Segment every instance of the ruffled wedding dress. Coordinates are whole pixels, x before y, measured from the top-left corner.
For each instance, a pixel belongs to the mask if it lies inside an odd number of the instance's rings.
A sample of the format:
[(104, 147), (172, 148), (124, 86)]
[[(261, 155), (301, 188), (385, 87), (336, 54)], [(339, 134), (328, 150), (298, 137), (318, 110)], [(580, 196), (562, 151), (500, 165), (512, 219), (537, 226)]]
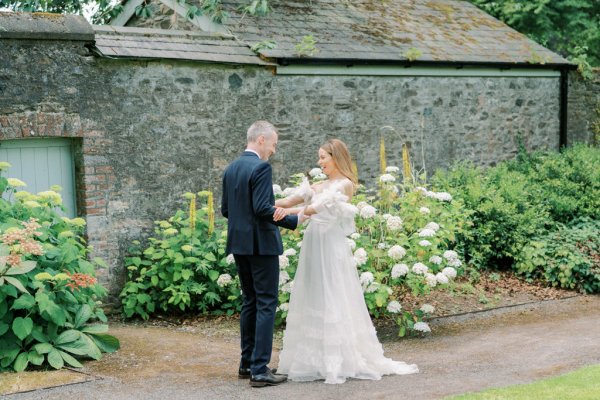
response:
[(410, 374), (418, 372), (418, 367), (384, 357), (382, 346), (379, 342), (365, 303), (354, 259), (345, 236), (355, 231), (354, 220), (357, 209), (348, 203), (340, 184), (336, 182), (325, 182), (323, 192), (313, 195), (311, 203), (318, 213), (312, 216), (303, 238), (298, 267), (290, 300), (282, 351), (279, 357), (278, 373), (287, 374), (289, 379), (295, 381), (323, 380), (330, 384), (343, 383), (348, 378), (379, 380), (385, 374)]

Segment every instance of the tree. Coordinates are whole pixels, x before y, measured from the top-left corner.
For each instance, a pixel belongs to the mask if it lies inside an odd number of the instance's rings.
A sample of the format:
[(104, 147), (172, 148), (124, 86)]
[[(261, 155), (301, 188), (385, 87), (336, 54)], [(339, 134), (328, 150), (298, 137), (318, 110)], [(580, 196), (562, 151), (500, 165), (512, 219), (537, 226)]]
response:
[(600, 66), (600, 1), (594, 0), (469, 0), (474, 4), (491, 15), (501, 20), (514, 29), (526, 35), (535, 41), (571, 60), (579, 63), (586, 62), (593, 66)]

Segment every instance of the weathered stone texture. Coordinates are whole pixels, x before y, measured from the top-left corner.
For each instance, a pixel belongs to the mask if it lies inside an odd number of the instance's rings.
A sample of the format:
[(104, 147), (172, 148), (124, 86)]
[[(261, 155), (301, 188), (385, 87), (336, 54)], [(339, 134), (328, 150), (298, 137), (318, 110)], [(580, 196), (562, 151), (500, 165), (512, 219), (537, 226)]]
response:
[(89, 241), (94, 247), (94, 254), (108, 260), (109, 269), (101, 272), (102, 281), (116, 295), (124, 278), (122, 261), (130, 242), (151, 232), (154, 220), (166, 218), (183, 205), (182, 192), (208, 189), (216, 190), (218, 203), (221, 174), (225, 166), (245, 148), (245, 130), (256, 119), (269, 119), (280, 128), (279, 150), (273, 159), (276, 183), (284, 184), (290, 174), (308, 170), (316, 165), (318, 147), (326, 138), (337, 137), (347, 142), (357, 162), (361, 180), (367, 181), (378, 175), (379, 137), (385, 136), (388, 165), (401, 165), (401, 143), (409, 144), (415, 166), (432, 172), (457, 160), (472, 160), (479, 165), (491, 165), (515, 155), (519, 135), (528, 149), (558, 149), (559, 78), (542, 78), (275, 76), (265, 68), (178, 62), (124, 61), (92, 58), (82, 44), (49, 41), (39, 42), (0, 40), (0, 139), (25, 137), (28, 127), (49, 136), (58, 135), (78, 138), (79, 148), (75, 153), (79, 214), (87, 216)]
[(568, 119), (569, 145), (577, 142), (600, 145), (600, 135), (594, 132), (594, 123), (600, 131), (600, 69), (597, 69), (592, 79), (585, 80), (576, 72), (570, 72), (568, 94), (569, 92)]

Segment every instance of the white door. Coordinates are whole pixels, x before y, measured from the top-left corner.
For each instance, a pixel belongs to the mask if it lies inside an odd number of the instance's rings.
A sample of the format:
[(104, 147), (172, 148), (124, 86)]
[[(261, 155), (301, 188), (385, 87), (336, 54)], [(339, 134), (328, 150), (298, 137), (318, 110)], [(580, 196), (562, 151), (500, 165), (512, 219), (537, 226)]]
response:
[(70, 139), (45, 138), (41, 139), (0, 140), (0, 161), (8, 161), (12, 166), (4, 173), (6, 178), (17, 178), (28, 184), (23, 190), (33, 193), (49, 190), (52, 185), (58, 185), (62, 187), (61, 193), (67, 216), (72, 217), (76, 215), (74, 167), (72, 152), (72, 143)]

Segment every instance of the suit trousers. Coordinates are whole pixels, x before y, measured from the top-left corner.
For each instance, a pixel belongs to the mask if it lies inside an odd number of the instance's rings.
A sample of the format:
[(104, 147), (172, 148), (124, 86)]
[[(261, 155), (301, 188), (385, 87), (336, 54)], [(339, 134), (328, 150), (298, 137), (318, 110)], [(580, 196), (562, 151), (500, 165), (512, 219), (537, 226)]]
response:
[(278, 302), (279, 278), (279, 258), (275, 255), (234, 255), (241, 285), (243, 302), (240, 320), (241, 342), (241, 355), (240, 368), (250, 368), (253, 375), (265, 373), (271, 357), (275, 315)]

